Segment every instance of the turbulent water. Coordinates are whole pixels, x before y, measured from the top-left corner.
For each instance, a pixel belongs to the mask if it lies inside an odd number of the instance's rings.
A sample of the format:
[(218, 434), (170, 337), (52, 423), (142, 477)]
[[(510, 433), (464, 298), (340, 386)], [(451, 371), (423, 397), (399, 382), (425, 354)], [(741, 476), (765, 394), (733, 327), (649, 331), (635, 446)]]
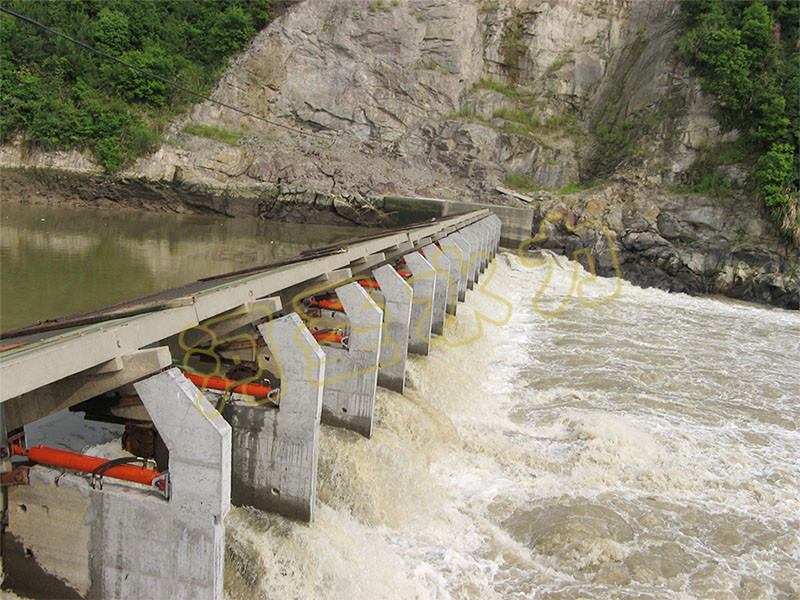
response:
[(376, 430), (371, 440), (339, 430), (323, 427), (317, 519), (310, 527), (249, 509), (234, 508), (227, 519), (228, 545), (225, 588), (228, 598), (796, 598), (800, 596), (800, 479), (798, 418), (800, 393), (800, 313), (641, 289), (613, 279), (592, 279), (563, 259), (550, 262), (550, 268), (502, 254), (481, 289), (473, 290), (428, 356), (410, 359), (407, 391), (403, 396), (378, 388)]

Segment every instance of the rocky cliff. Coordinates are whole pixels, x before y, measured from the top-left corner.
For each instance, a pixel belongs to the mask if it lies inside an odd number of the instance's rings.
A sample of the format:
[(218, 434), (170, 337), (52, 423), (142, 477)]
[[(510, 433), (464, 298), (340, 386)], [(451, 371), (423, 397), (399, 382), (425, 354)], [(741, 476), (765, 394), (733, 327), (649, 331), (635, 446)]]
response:
[[(255, 199), (256, 215), (303, 219), (296, 209), (298, 197), (334, 207), (345, 218), (376, 223), (383, 217), (370, 208), (369, 198), (387, 193), (467, 199), (488, 203), (525, 203), (497, 193), (498, 185), (530, 191), (539, 222), (557, 210), (568, 216), (563, 225), (553, 227), (546, 244), (566, 253), (586, 244), (603, 257), (607, 237), (577, 223), (601, 220), (607, 226), (627, 279), (670, 289), (721, 293), (796, 307), (798, 303), (798, 252), (771, 233), (754, 199), (744, 191), (720, 200), (675, 192), (702, 148), (736, 134), (722, 132), (696, 82), (670, 57), (679, 17), (675, 0), (508, 0), (490, 3), (464, 0), (308, 0), (292, 4), (232, 63), (213, 93), (213, 98), (305, 132), (287, 130), (210, 103), (198, 104), (185, 118), (171, 126), (165, 145), (123, 175), (129, 179)], [(21, 146), (2, 148), (3, 165), (91, 169), (91, 161), (81, 155), (24, 155)], [(233, 144), (197, 135), (197, 123), (235, 132)], [(740, 183), (748, 174), (738, 165), (727, 165), (720, 172)], [(601, 272), (611, 267), (601, 258), (596, 263)]]

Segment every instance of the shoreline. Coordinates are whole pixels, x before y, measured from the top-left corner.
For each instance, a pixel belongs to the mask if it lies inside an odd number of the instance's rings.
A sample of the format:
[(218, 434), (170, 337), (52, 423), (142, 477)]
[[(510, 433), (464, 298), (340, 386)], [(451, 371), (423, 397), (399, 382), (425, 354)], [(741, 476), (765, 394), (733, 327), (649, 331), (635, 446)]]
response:
[[(610, 184), (570, 196), (555, 196), (525, 208), (480, 204), (498, 210), (504, 222), (504, 247), (515, 249), (524, 240), (544, 235), (538, 246), (578, 259), (588, 271), (604, 276), (620, 276), (635, 285), (694, 295), (717, 296), (794, 310), (800, 309), (800, 272), (797, 249), (782, 248), (755, 219), (747, 219), (747, 206), (722, 206), (714, 199), (660, 195), (646, 189), (632, 202), (624, 196), (630, 191), (623, 182)], [(99, 208), (182, 214), (203, 214), (313, 225), (391, 227), (471, 209), (476, 203), (397, 196), (363, 196), (359, 194), (335, 194), (286, 183), (221, 187), (198, 181), (157, 181), (139, 177), (111, 177), (100, 174), (32, 167), (0, 167), (0, 197), (3, 203)], [(743, 230), (754, 227), (763, 229), (752, 234)], [(729, 239), (727, 227), (736, 226)], [(553, 214), (563, 217), (554, 221)]]

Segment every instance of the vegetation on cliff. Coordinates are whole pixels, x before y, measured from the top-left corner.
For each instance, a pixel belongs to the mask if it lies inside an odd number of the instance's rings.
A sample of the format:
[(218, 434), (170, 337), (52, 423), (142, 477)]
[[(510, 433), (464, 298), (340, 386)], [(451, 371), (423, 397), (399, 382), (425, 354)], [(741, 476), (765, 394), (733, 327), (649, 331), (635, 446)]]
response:
[(800, 56), (797, 49), (800, 38), (800, 4), (793, 0), (734, 2), (718, 0), (680, 0), (685, 28), (678, 42), (678, 48), (700, 77), (703, 90), (714, 96), (718, 117), (725, 128), (738, 130), (740, 158), (751, 162), (753, 183), (783, 233), (796, 241), (800, 238), (798, 219), (800, 211), (800, 194), (798, 182), (800, 163)]
[[(188, 106), (191, 97), (169, 85), (96, 54), (3, 12), (0, 16), (0, 105), (0, 141), (7, 141), (22, 131), (26, 142), (46, 149), (88, 148), (107, 170), (118, 170), (130, 160), (155, 148), (159, 141), (159, 132), (171, 117)], [(110, 55), (199, 92), (207, 92), (230, 56), (241, 49), (270, 18), (271, 0), (230, 0), (223, 2), (208, 0), (161, 0), (150, 2), (96, 2), (88, 0), (3, 0), (0, 4)]]

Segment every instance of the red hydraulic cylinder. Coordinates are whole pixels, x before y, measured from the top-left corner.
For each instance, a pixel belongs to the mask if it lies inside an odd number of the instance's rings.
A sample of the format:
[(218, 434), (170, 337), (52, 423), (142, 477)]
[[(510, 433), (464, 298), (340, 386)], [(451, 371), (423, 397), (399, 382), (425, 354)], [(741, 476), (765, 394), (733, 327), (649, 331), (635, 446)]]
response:
[[(108, 459), (85, 455), (73, 452), (39, 445), (26, 450), (18, 446), (12, 446), (12, 453), (16, 455), (23, 455), (33, 462), (50, 466), (66, 468), (82, 472), (91, 473), (108, 462)], [(163, 473), (142, 466), (138, 466), (122, 464), (111, 467), (102, 472), (103, 476), (139, 483), (152, 486), (155, 479), (161, 477)], [(158, 481), (158, 487), (163, 486), (163, 481)]]
[(340, 343), (347, 337), (341, 334), (332, 332), (324, 331), (312, 331), (312, 335), (317, 341), (334, 342)]
[(343, 306), (341, 302), (328, 300), (319, 300), (316, 304), (321, 308), (325, 308), (338, 311), (343, 311)]
[(224, 391), (229, 390), (238, 393), (262, 398), (266, 398), (272, 393), (272, 388), (254, 383), (248, 383), (242, 384), (232, 387), (236, 382), (233, 380), (211, 376), (194, 374), (182, 371), (185, 376), (196, 385), (200, 387)]

